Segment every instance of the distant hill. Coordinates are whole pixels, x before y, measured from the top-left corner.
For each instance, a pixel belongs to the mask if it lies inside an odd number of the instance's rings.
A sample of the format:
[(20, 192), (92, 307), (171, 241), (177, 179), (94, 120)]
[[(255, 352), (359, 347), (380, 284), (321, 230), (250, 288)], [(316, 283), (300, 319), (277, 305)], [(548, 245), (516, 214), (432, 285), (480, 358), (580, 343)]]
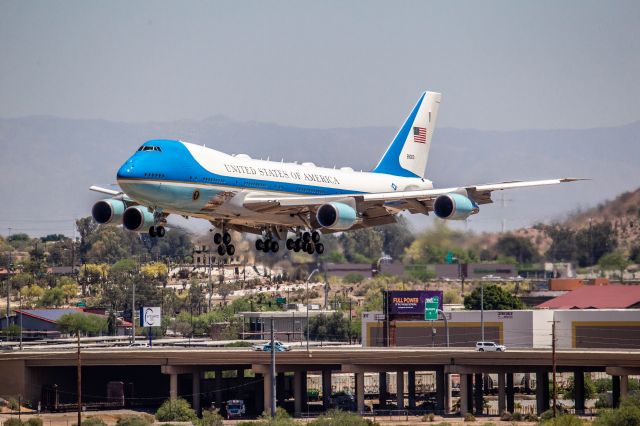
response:
[[(200, 121), (181, 121), (161, 123), (120, 123), (97, 120), (78, 120), (39, 116), (0, 120), (0, 233), (7, 233), (7, 227), (37, 235), (55, 232), (71, 233), (73, 218), (89, 215), (91, 204), (100, 196), (86, 190), (92, 184), (108, 185), (115, 182), (115, 171), (143, 141), (155, 138), (176, 138), (206, 145), (232, 154), (243, 153), (256, 157), (314, 162), (328, 167), (349, 165), (356, 169), (371, 170), (396, 132), (394, 127), (377, 127), (324, 129), (305, 129), (258, 122), (238, 122), (219, 116)], [(499, 231), (502, 221), (510, 229), (528, 226), (539, 221), (559, 220), (578, 208), (584, 209), (636, 187), (640, 177), (637, 161), (640, 156), (640, 122), (621, 127), (578, 130), (529, 130), (498, 132), (445, 128), (436, 129), (426, 174), (438, 186), (566, 176), (588, 177), (594, 180), (550, 188), (511, 191), (506, 193), (503, 202), (499, 195), (494, 205), (483, 206), (481, 214), (471, 218), (467, 225), (471, 231)], [(417, 230), (430, 221), (422, 216), (414, 216), (409, 219)]]

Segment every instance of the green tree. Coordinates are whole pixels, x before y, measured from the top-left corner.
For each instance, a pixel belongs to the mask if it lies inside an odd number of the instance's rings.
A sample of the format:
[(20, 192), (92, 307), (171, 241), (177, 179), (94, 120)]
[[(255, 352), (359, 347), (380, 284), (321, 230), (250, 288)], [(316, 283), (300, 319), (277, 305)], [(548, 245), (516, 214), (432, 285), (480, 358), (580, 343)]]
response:
[(603, 255), (598, 262), (599, 267), (603, 270), (607, 271), (614, 270), (619, 272), (620, 280), (623, 281), (624, 273), (625, 269), (629, 266), (629, 262), (626, 257), (619, 252), (616, 251)]
[(551, 238), (552, 242), (545, 255), (549, 260), (557, 262), (571, 262), (576, 260), (577, 254), (576, 236), (574, 231), (570, 228), (566, 226), (556, 224), (551, 226), (539, 225), (539, 228), (543, 230), (547, 236)]
[(64, 276), (59, 279), (57, 287), (61, 290), (65, 298), (66, 303), (68, 304), (70, 299), (78, 295), (79, 289), (78, 285), (74, 279), (68, 276)]
[[(593, 381), (589, 375), (584, 375), (584, 395), (585, 399), (592, 399), (596, 393), (596, 387)], [(564, 389), (563, 392), (564, 397), (568, 399), (575, 400), (575, 380), (572, 375), (568, 380), (567, 384)]]
[(63, 305), (65, 301), (65, 295), (62, 289), (58, 287), (53, 287), (55, 288), (46, 289), (40, 298), (37, 303), (39, 306), (46, 307), (58, 307)]
[(537, 261), (539, 258), (539, 254), (531, 242), (531, 240), (527, 238), (514, 235), (509, 233), (501, 236), (496, 243), (496, 252), (501, 255), (514, 257), (518, 263), (531, 263)]
[(359, 263), (371, 263), (378, 259), (381, 255), (383, 250), (383, 237), (381, 232), (375, 228), (366, 228), (351, 232), (343, 233), (340, 237), (346, 259), (350, 262)]
[(397, 217), (397, 223), (381, 226), (377, 228), (382, 235), (383, 241), (383, 250), (385, 254), (390, 256), (394, 259), (401, 259), (405, 251), (415, 239), (414, 235), (409, 228), (407, 220), (402, 216)]
[(343, 341), (348, 340), (350, 333), (348, 320), (339, 312), (336, 312), (330, 315), (321, 314), (310, 318), (309, 331), (309, 336), (311, 340), (332, 341)]
[(362, 282), (364, 280), (364, 276), (358, 273), (349, 273), (344, 276), (343, 281), (345, 283), (350, 284), (354, 284)]
[(79, 312), (75, 313), (65, 314), (58, 319), (57, 323), (61, 331), (78, 336), (82, 334), (98, 334), (107, 330), (107, 320), (105, 317), (93, 314)]
[[(524, 309), (521, 300), (496, 285), (486, 285), (484, 289), (484, 310), (513, 310)], [(481, 287), (476, 287), (472, 292), (472, 293), (464, 298), (464, 305), (466, 310), (477, 310), (481, 309)]]
[(576, 233), (576, 243), (578, 254), (577, 259), (581, 267), (594, 265), (598, 263), (601, 257), (615, 249), (617, 245), (614, 229), (610, 222), (606, 221), (583, 228)]

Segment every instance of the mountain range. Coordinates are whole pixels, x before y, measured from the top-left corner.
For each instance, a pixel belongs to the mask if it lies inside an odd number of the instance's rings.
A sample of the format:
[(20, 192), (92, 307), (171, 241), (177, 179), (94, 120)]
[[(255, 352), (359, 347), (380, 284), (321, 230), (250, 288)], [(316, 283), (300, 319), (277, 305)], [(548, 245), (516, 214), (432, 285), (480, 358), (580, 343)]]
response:
[[(267, 123), (234, 121), (218, 115), (201, 121), (131, 123), (33, 116), (0, 119), (0, 233), (25, 232), (36, 235), (58, 232), (72, 235), (74, 218), (90, 215), (91, 204), (101, 196), (87, 190), (91, 184), (109, 185), (115, 183), (115, 171), (145, 140), (161, 138), (174, 138), (200, 144), (232, 154), (244, 153), (256, 158), (291, 161), (310, 161), (323, 166), (350, 166), (357, 170), (371, 170), (397, 131), (391, 127), (373, 127), (318, 129), (289, 127)], [(481, 213), (460, 225), (475, 231), (497, 231), (503, 226), (509, 229), (529, 226), (535, 222), (561, 220), (571, 212), (592, 207), (624, 191), (635, 189), (640, 181), (640, 121), (621, 127), (578, 129), (498, 131), (446, 128), (436, 129), (427, 168), (427, 176), (437, 186), (453, 186), (524, 179), (540, 179), (556, 177), (583, 177), (592, 180), (553, 187), (517, 190), (495, 195), (493, 205), (483, 206)], [(414, 215), (410, 220), (415, 230), (425, 227), (431, 219)], [(206, 222), (200, 221), (196, 229), (205, 228)]]

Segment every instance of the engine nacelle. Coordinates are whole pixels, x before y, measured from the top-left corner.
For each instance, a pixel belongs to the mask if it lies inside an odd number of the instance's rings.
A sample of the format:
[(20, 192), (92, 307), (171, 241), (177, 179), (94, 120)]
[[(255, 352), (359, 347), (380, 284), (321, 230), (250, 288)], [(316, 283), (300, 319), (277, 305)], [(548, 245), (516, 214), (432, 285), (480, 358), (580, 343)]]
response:
[(437, 217), (450, 220), (466, 220), (469, 216), (479, 212), (479, 207), (473, 200), (463, 195), (455, 193), (451, 193), (449, 194), (441, 195), (436, 198), (433, 205), (434, 212)]
[(325, 228), (337, 230), (345, 230), (351, 228), (357, 221), (357, 214), (355, 209), (347, 204), (339, 202), (330, 202), (320, 206), (316, 214), (316, 219), (321, 226)]
[(122, 223), (126, 230), (138, 232), (146, 232), (151, 227), (155, 225), (155, 219), (153, 214), (148, 208), (141, 206), (133, 206), (126, 209), (123, 214)]
[(95, 203), (92, 208), (92, 216), (95, 221), (100, 224), (112, 224), (119, 225), (126, 207), (125, 203), (121, 200), (115, 199), (107, 199), (101, 200)]

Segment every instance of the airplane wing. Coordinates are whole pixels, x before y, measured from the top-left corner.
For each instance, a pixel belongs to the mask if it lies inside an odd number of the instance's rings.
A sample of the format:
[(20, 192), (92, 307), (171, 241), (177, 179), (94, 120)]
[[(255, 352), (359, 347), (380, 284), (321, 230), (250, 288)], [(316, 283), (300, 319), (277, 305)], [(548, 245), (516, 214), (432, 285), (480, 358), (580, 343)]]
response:
[(436, 189), (348, 195), (348, 194), (325, 196), (288, 196), (276, 197), (260, 193), (248, 194), (244, 199), (243, 204), (245, 208), (259, 212), (274, 214), (302, 214), (315, 211), (318, 207), (327, 202), (351, 199), (355, 201), (356, 209), (363, 218), (363, 226), (373, 226), (395, 222), (395, 214), (403, 211), (426, 214), (433, 210), (433, 202), (438, 196), (453, 193), (458, 193), (467, 196), (478, 204), (492, 203), (491, 195), (492, 191), (530, 187), (544, 186), (576, 181), (585, 179), (567, 178), (530, 181), (511, 181), (498, 183)]
[(92, 192), (93, 191), (113, 196), (123, 195), (124, 194), (122, 191), (118, 191), (100, 187), (94, 185), (89, 188)]

